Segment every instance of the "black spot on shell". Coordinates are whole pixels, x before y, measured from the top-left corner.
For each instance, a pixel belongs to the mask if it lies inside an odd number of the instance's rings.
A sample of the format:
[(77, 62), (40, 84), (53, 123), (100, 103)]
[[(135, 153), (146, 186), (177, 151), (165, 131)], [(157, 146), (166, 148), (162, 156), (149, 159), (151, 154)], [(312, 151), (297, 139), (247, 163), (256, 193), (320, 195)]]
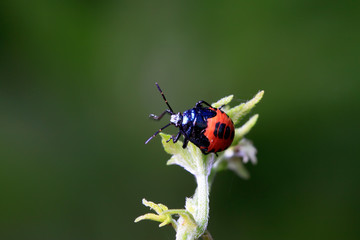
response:
[(226, 124), (224, 123), (222, 123), (219, 128), (218, 134), (218, 138), (222, 139), (223, 137)]
[(230, 128), (231, 127), (227, 126), (225, 131), (224, 138), (224, 139), (228, 139), (230, 135)]
[(234, 137), (234, 129), (231, 133), (231, 137), (229, 138), (233, 139)]
[(213, 133), (216, 138), (217, 136), (217, 134), (218, 128), (220, 124), (220, 122), (217, 122), (215, 126), (215, 129)]

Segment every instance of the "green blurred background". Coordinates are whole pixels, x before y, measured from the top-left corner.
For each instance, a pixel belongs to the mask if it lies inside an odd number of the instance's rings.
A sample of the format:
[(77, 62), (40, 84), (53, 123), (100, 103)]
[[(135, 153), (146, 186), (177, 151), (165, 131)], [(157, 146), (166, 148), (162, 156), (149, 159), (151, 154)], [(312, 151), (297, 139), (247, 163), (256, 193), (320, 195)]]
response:
[(360, 57), (359, 4), (354, 1), (156, 1), (118, 1), (42, 0), (36, 1), (2, 0), (0, 7), (0, 239), (87, 239), (174, 239), (174, 231), (169, 227), (158, 229), (157, 222), (132, 223), (136, 217), (148, 211), (141, 203), (141, 198), (163, 203), (172, 208), (183, 208), (185, 197), (193, 195), (195, 184), (193, 177), (179, 167), (164, 164), (169, 157), (163, 150), (158, 137), (146, 146), (143, 142), (168, 120), (158, 123), (148, 119), (148, 113), (159, 113), (166, 108), (153, 82), (160, 83), (175, 111), (185, 111), (201, 99), (212, 102), (228, 94), (235, 94), (234, 105), (249, 99), (259, 90), (265, 90), (264, 98), (251, 114), (260, 113), (258, 124), (248, 136), (258, 148), (258, 166), (248, 166), (252, 176), (248, 181), (237, 178), (231, 171), (218, 174), (211, 193), (209, 229), (215, 239), (358, 239), (360, 235), (359, 121)]

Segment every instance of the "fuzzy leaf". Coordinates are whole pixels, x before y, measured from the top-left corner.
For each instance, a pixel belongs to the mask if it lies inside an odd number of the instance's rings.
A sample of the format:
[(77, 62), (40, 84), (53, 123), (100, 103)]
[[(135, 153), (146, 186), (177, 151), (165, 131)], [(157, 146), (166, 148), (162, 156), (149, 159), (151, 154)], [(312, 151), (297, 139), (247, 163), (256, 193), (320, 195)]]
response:
[(152, 213), (148, 213), (139, 217), (135, 219), (134, 223), (144, 220), (151, 220), (155, 221), (160, 222), (159, 228), (160, 227), (162, 227), (168, 224), (172, 224), (174, 228), (176, 227), (176, 223), (172, 218), (171, 214), (165, 212), (169, 210), (168, 209), (165, 205), (161, 204), (156, 204), (150, 201), (148, 201), (145, 199), (142, 200), (142, 201), (145, 206), (149, 207), (154, 210), (157, 214)]
[(218, 108), (224, 105), (226, 105), (232, 101), (233, 97), (233, 95), (229, 95), (229, 96), (223, 98), (214, 103), (211, 104), (213, 107)]
[(233, 120), (234, 124), (237, 124), (245, 115), (249, 113), (262, 98), (264, 94), (264, 91), (260, 91), (250, 100), (245, 103), (243, 103), (230, 109), (227, 113), (232, 120)]
[(240, 127), (235, 129), (235, 136), (233, 141), (233, 145), (234, 145), (238, 144), (241, 139), (249, 132), (256, 123), (259, 115), (257, 114), (253, 116), (247, 121), (247, 122)]
[(165, 151), (173, 156), (168, 160), (167, 165), (171, 165), (175, 164), (182, 167), (194, 175), (202, 174), (206, 170), (205, 165), (205, 160), (204, 156), (199, 148), (190, 142), (184, 150), (182, 147), (183, 143), (180, 141), (173, 143), (172, 141), (166, 142), (170, 139), (171, 135), (160, 133), (160, 135), (162, 138), (162, 143)]

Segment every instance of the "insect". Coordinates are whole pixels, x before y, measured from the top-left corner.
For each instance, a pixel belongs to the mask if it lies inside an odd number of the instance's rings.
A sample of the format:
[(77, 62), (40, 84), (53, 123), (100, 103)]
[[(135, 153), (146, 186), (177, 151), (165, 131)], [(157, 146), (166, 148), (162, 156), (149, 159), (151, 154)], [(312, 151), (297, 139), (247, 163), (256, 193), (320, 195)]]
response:
[(149, 117), (159, 121), (165, 114), (170, 114), (170, 123), (161, 128), (150, 137), (145, 143), (146, 144), (162, 131), (171, 125), (173, 125), (180, 129), (176, 136), (172, 136), (167, 142), (171, 140), (175, 143), (179, 140), (180, 136), (184, 136), (183, 148), (186, 148), (189, 141), (199, 147), (203, 154), (215, 153), (223, 151), (230, 146), (234, 138), (234, 124), (230, 117), (219, 108), (215, 108), (205, 101), (200, 101), (196, 103), (194, 108), (189, 109), (182, 113), (181, 112), (175, 113), (172, 109), (158, 83), (155, 83), (163, 98), (168, 108), (159, 115), (150, 114)]

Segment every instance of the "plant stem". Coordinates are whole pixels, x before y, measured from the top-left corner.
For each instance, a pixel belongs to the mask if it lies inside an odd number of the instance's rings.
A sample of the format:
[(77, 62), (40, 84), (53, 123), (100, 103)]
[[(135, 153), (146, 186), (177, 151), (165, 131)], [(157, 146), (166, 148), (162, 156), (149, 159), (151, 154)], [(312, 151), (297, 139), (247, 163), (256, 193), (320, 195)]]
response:
[(198, 238), (196, 237), (195, 236), (195, 231), (191, 229), (189, 230), (187, 226), (185, 225), (179, 224), (179, 226), (177, 230), (176, 236), (176, 240), (194, 240)]
[(207, 227), (209, 215), (209, 191), (208, 176), (206, 172), (204, 171), (203, 173), (196, 176), (197, 186), (196, 196), (197, 198), (197, 209), (195, 217), (195, 219), (198, 225), (197, 232), (197, 237), (199, 238), (205, 231)]

